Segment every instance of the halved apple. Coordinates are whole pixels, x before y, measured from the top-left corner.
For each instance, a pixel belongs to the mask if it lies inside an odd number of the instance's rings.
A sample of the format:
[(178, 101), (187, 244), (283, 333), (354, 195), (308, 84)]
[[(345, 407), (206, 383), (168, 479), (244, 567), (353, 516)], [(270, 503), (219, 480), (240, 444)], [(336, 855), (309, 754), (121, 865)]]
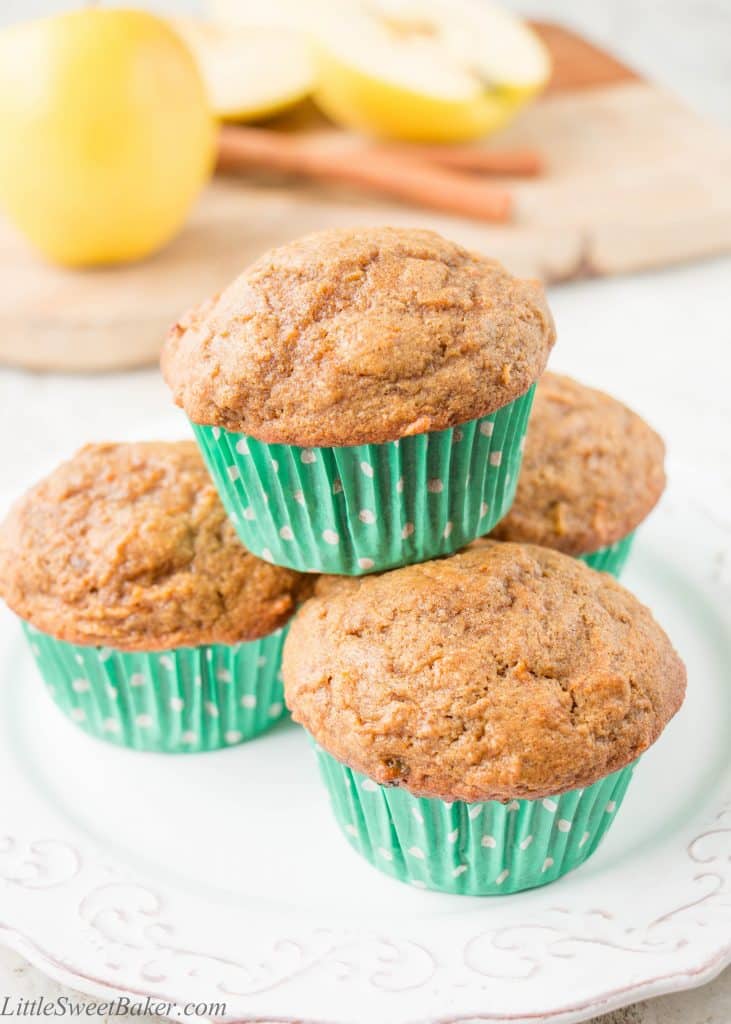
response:
[(317, 0), (243, 0), (204, 0), (204, 9), (207, 15), (212, 21), (234, 26), (247, 28), (254, 26), (282, 29), (286, 31), (304, 30), (311, 19), (311, 7)]
[(541, 41), (520, 19), (484, 0), (342, 0), (337, 4), (320, 3), (314, 31), (314, 48), (316, 83), (314, 98), (328, 116), (339, 124), (384, 137), (426, 142), (444, 142), (473, 139), (494, 132), (545, 85), (550, 73), (550, 58)]
[(195, 57), (206, 86), (214, 113), (221, 119), (242, 121), (257, 120), (277, 113), (299, 102), (312, 90), (313, 68), (308, 48), (300, 33), (267, 26), (242, 26), (217, 23), (192, 18), (177, 18), (173, 23)]

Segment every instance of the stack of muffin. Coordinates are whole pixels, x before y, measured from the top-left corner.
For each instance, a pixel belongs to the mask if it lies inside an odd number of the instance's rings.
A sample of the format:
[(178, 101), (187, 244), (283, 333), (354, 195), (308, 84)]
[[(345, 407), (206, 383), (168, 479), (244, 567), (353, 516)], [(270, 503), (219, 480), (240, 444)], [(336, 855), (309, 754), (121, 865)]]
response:
[(513, 892), (552, 881), (590, 856), (615, 817), (638, 757), (655, 741), (684, 699), (685, 668), (650, 612), (614, 579), (627, 557), (635, 529), (656, 503), (664, 487), (662, 441), (638, 416), (610, 397), (544, 371), (555, 334), (541, 287), (430, 232), (384, 228), (319, 233), (268, 253), (215, 298), (181, 318), (166, 340), (161, 367), (177, 402), (188, 414), (202, 457), (192, 442), (91, 445), (38, 484), (13, 508), (0, 533), (0, 586), (6, 602), (21, 618), (42, 675), (60, 708), (91, 734), (140, 750), (200, 751), (235, 745), (263, 732), (289, 709), (310, 734), (342, 833), (375, 867), (418, 886), (471, 895)]

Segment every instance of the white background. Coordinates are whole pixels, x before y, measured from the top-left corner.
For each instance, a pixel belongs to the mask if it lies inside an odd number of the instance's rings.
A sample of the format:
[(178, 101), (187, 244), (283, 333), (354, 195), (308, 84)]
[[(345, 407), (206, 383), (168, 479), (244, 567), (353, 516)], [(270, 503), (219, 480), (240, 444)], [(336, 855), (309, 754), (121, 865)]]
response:
[[(731, 418), (729, 407), (731, 258), (621, 279), (581, 283), (552, 290), (550, 298), (559, 329), (559, 341), (551, 365), (618, 394), (650, 419), (668, 440), (669, 468), (678, 462), (693, 465), (700, 481), (707, 474), (724, 474), (727, 493), (731, 494)], [(13, 436), (13, 445), (0, 451), (2, 493), (16, 493), (36, 475), (89, 439), (109, 439), (128, 433), (130, 421), (140, 421), (166, 435), (184, 434), (185, 426), (170, 406), (169, 397), (155, 369), (133, 373), (80, 378), (0, 371), (0, 437)], [(731, 123), (731, 0), (552, 0), (542, 3), (511, 2), (511, 6), (582, 29), (642, 71), (683, 95), (688, 103), (728, 127)], [(662, 999), (609, 1016), (612, 1022), (634, 1024), (728, 1024), (731, 1020), (731, 971), (703, 990)], [(49, 996), (60, 991), (16, 955), (0, 950), (0, 995)], [(0, 0), (0, 23), (69, 7), (60, 0)], [(149, 5), (165, 9), (201, 9), (201, 3), (169, 0)], [(731, 587), (731, 565), (718, 568)], [(727, 508), (718, 512), (731, 530)]]

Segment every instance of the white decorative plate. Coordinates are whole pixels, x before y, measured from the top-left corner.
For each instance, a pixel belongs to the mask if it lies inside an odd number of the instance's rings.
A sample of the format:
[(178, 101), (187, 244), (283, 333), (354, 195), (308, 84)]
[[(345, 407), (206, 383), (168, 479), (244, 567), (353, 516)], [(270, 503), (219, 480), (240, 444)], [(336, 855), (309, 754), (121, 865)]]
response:
[(91, 994), (151, 994), (180, 1003), (206, 1000), (223, 1002), (229, 1017), (362, 1024), (449, 1021), (577, 1021), (637, 999), (706, 982), (731, 960), (731, 780), (728, 775), (731, 728), (731, 652), (722, 610), (727, 598), (729, 538), (710, 515), (678, 495), (694, 494), (693, 481), (685, 481), (641, 533), (626, 581), (655, 611), (689, 666), (687, 704), (639, 767), (617, 821), (599, 852), (587, 865), (552, 886), (516, 896), (481, 899), (450, 897), (410, 889), (375, 872), (349, 848), (331, 819), (309, 746), (297, 728), (287, 723), (254, 743), (220, 753), (178, 758), (123, 752), (88, 739), (60, 716), (45, 694), (10, 614), (0, 616), (0, 938), (56, 978)]

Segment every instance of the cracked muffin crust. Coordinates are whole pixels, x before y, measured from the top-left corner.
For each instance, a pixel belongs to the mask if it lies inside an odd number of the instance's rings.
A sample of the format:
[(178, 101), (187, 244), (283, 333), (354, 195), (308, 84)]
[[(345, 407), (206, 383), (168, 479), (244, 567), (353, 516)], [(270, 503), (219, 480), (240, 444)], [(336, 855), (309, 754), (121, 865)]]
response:
[(286, 623), (310, 588), (311, 578), (264, 562), (249, 553), (236, 537), (194, 442), (150, 443), (88, 445), (39, 483), (17, 502), (0, 529), (0, 595), (14, 612), (41, 631), (78, 645), (106, 645), (122, 651), (154, 650), (213, 643), (229, 644), (260, 638)]
[(381, 784), (403, 786), (415, 795), (468, 801), (540, 798), (589, 785), (633, 761), (656, 740), (683, 701), (686, 677), (684, 666), (652, 614), (614, 579), (550, 549), (487, 540), (453, 557), (359, 579), (322, 578), (294, 621), (285, 645), (283, 664), (286, 700), (292, 714), (330, 755)]
[(194, 423), (220, 427), (265, 441), (300, 446), (342, 446), (392, 441), (407, 435), (439, 430), (491, 413), (524, 393), (543, 371), (556, 334), (540, 284), (512, 277), (496, 262), (470, 252), (432, 232), (384, 227), (317, 232), (268, 252), (212, 300), (183, 317), (168, 333), (160, 363), (175, 400)]
[(638, 415), (610, 396), (565, 377), (547, 371), (538, 384), (526, 438), (523, 461), (515, 500), (510, 511), (490, 534), (496, 539), (539, 544), (575, 555), (586, 554), (620, 540), (635, 529), (653, 509), (665, 488), (664, 442)]

